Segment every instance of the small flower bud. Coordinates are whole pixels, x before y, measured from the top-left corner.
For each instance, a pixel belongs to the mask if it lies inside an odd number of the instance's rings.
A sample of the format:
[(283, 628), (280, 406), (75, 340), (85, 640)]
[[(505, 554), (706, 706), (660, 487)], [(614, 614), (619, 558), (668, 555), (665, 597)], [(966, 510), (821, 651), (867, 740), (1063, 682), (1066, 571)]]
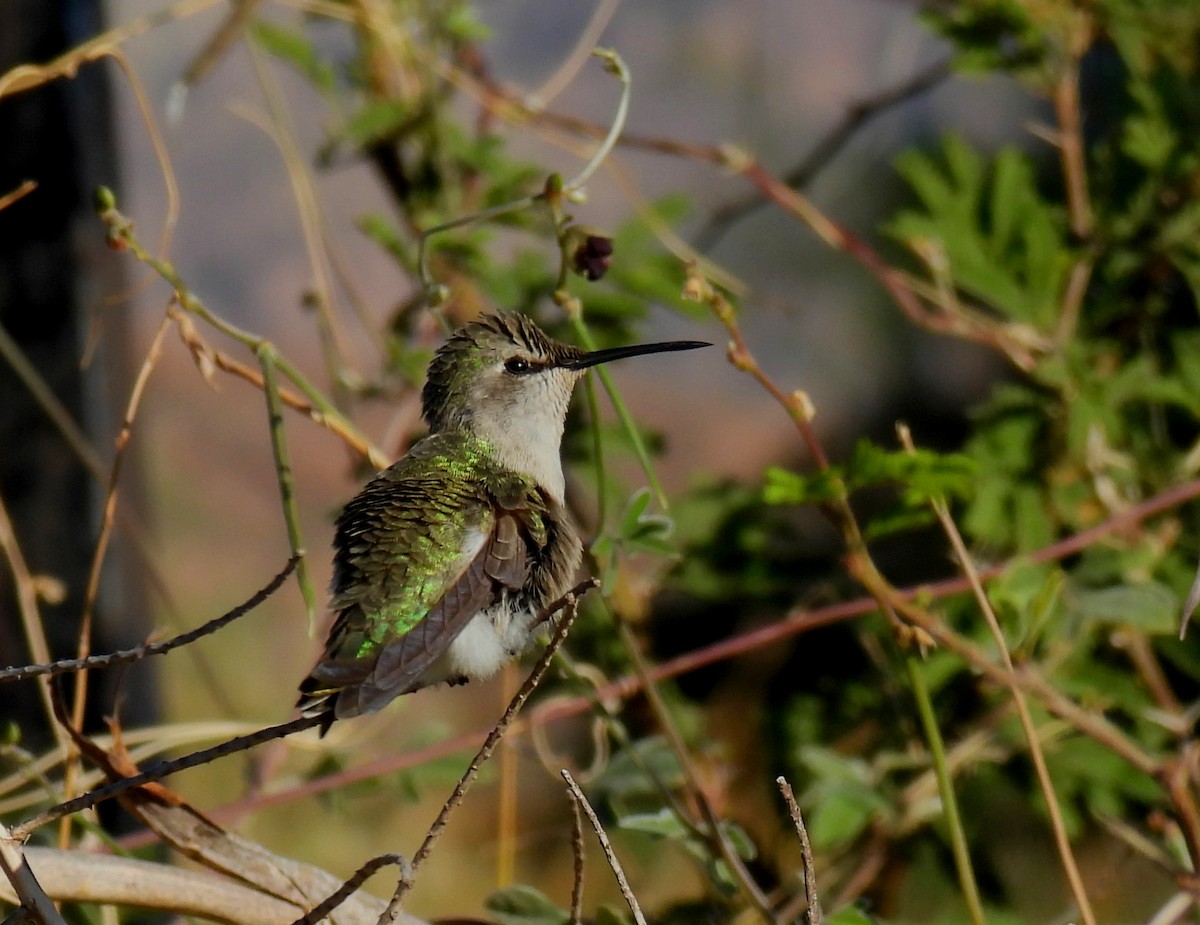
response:
[(585, 226), (569, 226), (564, 232), (563, 241), (564, 249), (572, 271), (590, 281), (600, 280), (610, 267), (613, 251), (613, 239), (596, 229)]

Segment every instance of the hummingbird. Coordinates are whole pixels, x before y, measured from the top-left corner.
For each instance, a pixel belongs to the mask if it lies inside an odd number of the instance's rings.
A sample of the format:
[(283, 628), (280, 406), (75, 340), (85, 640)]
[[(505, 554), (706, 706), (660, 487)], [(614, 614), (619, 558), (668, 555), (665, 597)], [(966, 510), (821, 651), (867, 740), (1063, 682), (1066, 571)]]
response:
[(589, 367), (627, 357), (703, 347), (705, 342), (675, 341), (625, 346), (588, 352), (549, 337), (525, 314), (504, 312), (482, 316), (453, 333), (433, 357), (422, 393), (422, 412), (430, 430), (400, 460), (374, 477), (346, 506), (336, 521), (330, 607), (337, 613), (321, 658), (300, 686), (300, 717), (319, 718), (323, 734), (335, 720), (375, 712), (398, 696), (439, 683), (455, 684), (488, 677), (529, 648), (547, 609), (571, 587), (582, 558), (582, 541), (566, 505), (561, 443), (573, 387)]

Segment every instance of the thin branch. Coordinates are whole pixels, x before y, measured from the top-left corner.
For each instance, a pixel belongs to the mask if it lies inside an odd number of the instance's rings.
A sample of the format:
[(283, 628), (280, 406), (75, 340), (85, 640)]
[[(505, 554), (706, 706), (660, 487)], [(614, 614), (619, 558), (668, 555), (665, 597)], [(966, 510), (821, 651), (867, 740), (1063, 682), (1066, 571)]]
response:
[(417, 871), (431, 853), (447, 824), (450, 815), (461, 802), (477, 776), (482, 765), (487, 762), (519, 712), (540, 683), (567, 634), (577, 615), (579, 597), (597, 585), (596, 579), (587, 579), (544, 610), (543, 620), (560, 611), (564, 611), (544, 652), (500, 719), (489, 734), (446, 801), (418, 850), (413, 856), (408, 874), (400, 880), (384, 913), (380, 918), (379, 925), (393, 925), (400, 914), (402, 901), (414, 882)]
[(145, 658), (163, 654), (211, 634), (258, 607), (281, 587), (283, 583), (295, 568), (299, 560), (299, 556), (293, 556), (279, 573), (265, 586), (244, 603), (196, 628), (166, 640), (112, 653), (92, 656), (82, 659), (70, 659), (40, 664), (0, 669), (0, 683), (23, 680), (46, 675), (54, 675), (138, 661)]
[(550, 103), (571, 83), (587, 61), (616, 10), (620, 0), (599, 0), (588, 21), (565, 60), (547, 80), (527, 98), (527, 104), (531, 109), (540, 110)]
[(776, 782), (787, 805), (801, 845), (804, 886), (807, 903), (806, 915), (809, 925), (821, 925), (823, 917), (817, 889), (815, 865), (808, 833), (797, 801), (790, 783), (782, 776), (778, 776)]
[(323, 713), (311, 716), (305, 716), (229, 740), (216, 746), (169, 761), (157, 762), (138, 774), (118, 780), (48, 809), (26, 820), (13, 830), (14, 836), (24, 839), (36, 829), (65, 816), (92, 807), (136, 788), (182, 771), (321, 724), (327, 719)]
[(36, 181), (30, 179), (26, 179), (15, 188), (7, 193), (0, 195), (0, 211), (10, 206), (36, 189), (38, 185)]
[[(94, 612), (107, 550), (116, 520), (119, 482), (127, 448), (148, 380), (159, 359), (163, 340), (170, 325), (169, 317), (163, 316), (135, 379), (127, 404), (120, 431), (115, 441), (115, 450), (102, 509), (102, 517), (87, 579), (77, 641), (77, 661), (84, 662), (90, 654)], [(72, 724), (77, 728), (82, 726), (87, 696), (88, 676), (86, 667), (80, 671), (75, 685)], [(68, 748), (64, 765), (63, 794), (69, 798), (75, 793), (76, 751)], [(64, 820), (59, 847), (66, 848), (69, 842), (68, 822)]]
[[(853, 103), (847, 108), (840, 121), (818, 142), (801, 162), (783, 174), (783, 182), (795, 190), (804, 189), (827, 167), (859, 130), (876, 117), (937, 87), (953, 74), (952, 59), (943, 59), (928, 66), (899, 83), (876, 94)], [(695, 236), (695, 246), (702, 251), (709, 251), (732, 225), (768, 202), (762, 194), (754, 194), (729, 201), (713, 209), (707, 222)]]
[(22, 906), (42, 925), (66, 925), (65, 921), (46, 893), (28, 865), (20, 840), (12, 837), (6, 828), (0, 823), (0, 867), (9, 880)]
[(916, 656), (907, 652), (904, 658), (922, 727), (929, 747), (932, 767), (936, 779), (941, 802), (942, 812), (948, 833), (957, 875), (970, 918), (974, 925), (985, 925), (985, 915), (954, 788), (952, 776), (943, 740), (927, 685), (920, 672)]
[[(62, 851), (43, 847), (31, 847), (24, 852), (48, 895), (57, 902), (90, 903), (146, 909), (240, 925), (288, 925), (296, 915), (297, 905), (218, 874), (133, 858), (119, 857), (77, 850)], [(17, 898), (0, 881), (0, 903)]]
[[(154, 256), (145, 249), (134, 231), (133, 222), (118, 210), (113, 193), (103, 187), (97, 194), (97, 214), (107, 227), (110, 246), (119, 249), (128, 249), (134, 257), (151, 268), (174, 290), (178, 303), (183, 310), (200, 318), (219, 331), (256, 353), (267, 343), (266, 339), (242, 329), (212, 312), (187, 286), (172, 263)], [(341, 429), (357, 433), (356, 429), (326, 397), (283, 355), (275, 352), (274, 365), (328, 421), (337, 421)], [(372, 462), (381, 469), (389, 464), (386, 455), (372, 446), (371, 450)], [(368, 440), (360, 436), (360, 443), (370, 445)]]
[(184, 103), (189, 90), (201, 81), (226, 54), (247, 29), (259, 0), (234, 0), (225, 17), (170, 90), (167, 106), (168, 112), (173, 122), (182, 116)]
[(616, 112), (604, 138), (589, 160), (572, 180), (548, 185), (543, 191), (516, 200), (452, 219), (423, 231), (418, 238), (417, 269), (421, 283), (428, 293), (436, 289), (428, 265), (428, 241), (433, 235), (467, 225), (490, 220), (525, 209), (548, 198), (548, 191), (554, 186), (554, 195), (568, 197), (581, 192), (584, 185), (610, 153), (622, 133), (628, 112), (631, 84), (629, 72), (623, 60), (614, 50), (596, 48), (591, 54), (600, 59), (605, 70), (617, 77), (621, 84), (621, 92)]
[(573, 871), (573, 881), (570, 916), (570, 925), (582, 925), (585, 867), (585, 852), (583, 838), (582, 818), (579, 801), (572, 799), (572, 851), (574, 864)]
[(292, 925), (314, 925), (327, 917), (361, 887), (368, 879), (385, 866), (393, 865), (400, 866), (402, 882), (409, 880), (413, 877), (412, 868), (407, 859), (400, 854), (388, 853), (373, 858), (365, 863), (332, 894), (292, 923)]
[[(50, 652), (34, 586), (33, 577), (24, 558), (16, 533), (2, 498), (0, 498), (0, 551), (7, 561), (13, 580), (18, 609), (29, 652), (33, 658), (43, 662), (50, 661)], [(48, 679), (39, 685), (39, 690), (48, 721), (62, 747), (69, 748), (69, 742), (54, 722), (53, 696)]]
[[(1032, 717), (1023, 692), (1015, 683), (1009, 686), (1047, 809), (1056, 845), (1065, 873), (1084, 925), (1097, 925), (1069, 839), (1059, 803)], [(970, 583), (973, 595), (989, 629), (1004, 668), (1012, 673), (1015, 669), (1004, 635), (978, 572), (944, 500), (934, 497), (930, 503), (952, 547), (960, 567)], [(907, 451), (912, 452), (916, 449), (906, 428), (900, 427), (900, 441)]]
[(598, 818), (582, 792), (567, 769), (562, 769), (560, 773), (567, 785), (569, 794), (572, 800), (587, 816), (596, 834), (602, 850), (617, 881), (620, 890), (629, 907), (637, 925), (646, 925), (646, 920), (629, 885), (619, 861)]
[(291, 466), (284, 426), (284, 421), (275, 372), (278, 354), (272, 344), (263, 341), (256, 351), (262, 368), (270, 438), (282, 511), (293, 558), (297, 560), (297, 579), (304, 602), (310, 630), (315, 626), (318, 605), (315, 591), (304, 560), (304, 547), (296, 498), (295, 480)]
[[(234, 359), (218, 349), (212, 347), (201, 337), (190, 317), (177, 309), (169, 309), (169, 313), (176, 322), (180, 337), (206, 380), (211, 378), (211, 368), (215, 367), (240, 378), (261, 390), (265, 390), (265, 383), (260, 369), (255, 369)], [(285, 405), (305, 415), (316, 424), (331, 432), (345, 443), (351, 450), (368, 463), (378, 468), (385, 468), (389, 463), (388, 458), (366, 440), (355, 428), (346, 426), (347, 421), (339, 416), (330, 418), (308, 400), (281, 385), (278, 389), (279, 400)]]

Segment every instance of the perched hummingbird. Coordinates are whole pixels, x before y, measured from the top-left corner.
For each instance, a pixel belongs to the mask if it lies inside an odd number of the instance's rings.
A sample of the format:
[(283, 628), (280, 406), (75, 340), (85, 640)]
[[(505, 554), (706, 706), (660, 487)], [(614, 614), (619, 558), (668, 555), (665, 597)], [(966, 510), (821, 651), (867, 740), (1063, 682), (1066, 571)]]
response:
[(423, 414), (431, 431), (402, 458), (372, 479), (346, 507), (337, 520), (331, 607), (338, 612), (321, 659), (300, 687), (301, 716), (322, 717), (322, 732), (335, 720), (377, 711), (397, 696), (434, 684), (486, 678), (529, 647), (544, 610), (570, 588), (582, 557), (582, 543), (565, 504), (560, 447), (572, 389), (588, 367), (625, 357), (708, 346), (703, 342), (679, 341), (628, 346), (590, 352), (551, 339), (524, 314), (487, 314), (455, 332), (435, 354), (422, 395)]

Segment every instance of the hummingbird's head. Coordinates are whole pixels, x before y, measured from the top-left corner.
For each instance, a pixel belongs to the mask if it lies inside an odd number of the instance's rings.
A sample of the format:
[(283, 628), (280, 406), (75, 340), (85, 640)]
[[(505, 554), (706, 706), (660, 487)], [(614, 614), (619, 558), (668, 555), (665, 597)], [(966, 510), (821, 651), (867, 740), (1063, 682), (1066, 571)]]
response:
[(552, 411), (564, 416), (574, 384), (584, 371), (571, 365), (585, 355), (578, 348), (553, 340), (524, 314), (506, 312), (484, 315), (456, 331), (437, 352), (429, 368), (427, 381), (422, 394), (423, 414), (433, 432), (471, 424), (481, 416), (507, 419), (534, 411)]
[(466, 428), (487, 441), (506, 465), (532, 476), (562, 498), (559, 449), (573, 386), (590, 366), (628, 356), (708, 346), (701, 342), (682, 341), (637, 345), (588, 352), (550, 338), (524, 314), (505, 312), (485, 315), (455, 332), (435, 354), (422, 395), (423, 414), (432, 432)]

